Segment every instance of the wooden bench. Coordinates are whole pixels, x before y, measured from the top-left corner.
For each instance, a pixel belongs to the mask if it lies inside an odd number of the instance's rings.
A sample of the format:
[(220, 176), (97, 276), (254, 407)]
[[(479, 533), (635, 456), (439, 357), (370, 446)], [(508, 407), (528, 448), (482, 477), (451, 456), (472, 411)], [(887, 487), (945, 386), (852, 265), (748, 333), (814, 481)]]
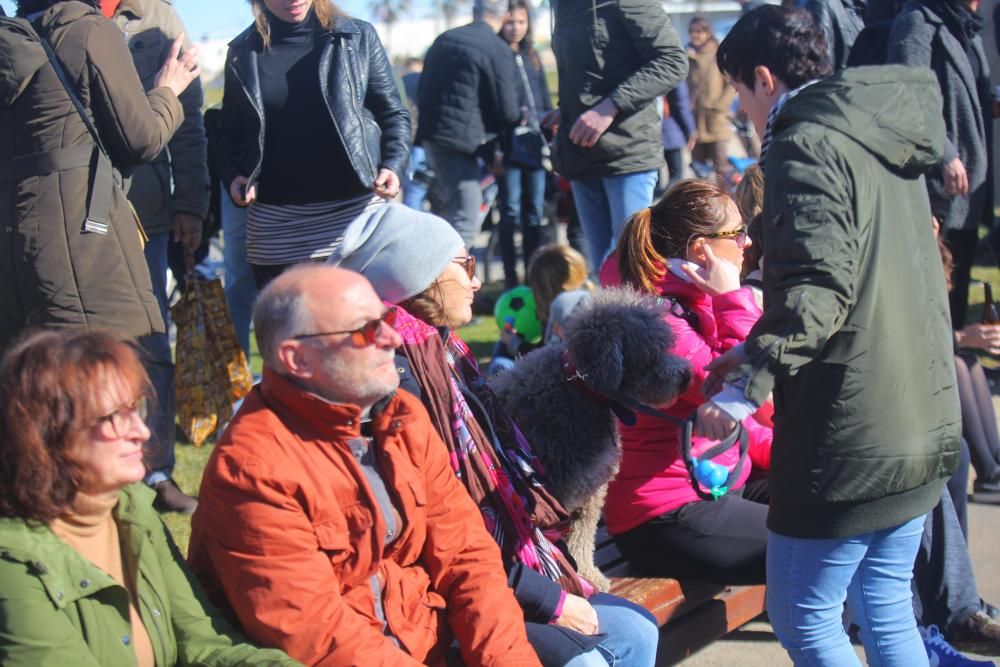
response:
[(595, 562), (612, 581), (611, 592), (643, 606), (655, 616), (661, 628), (657, 665), (672, 665), (689, 656), (706, 645), (743, 625), (763, 613), (765, 609), (765, 589), (764, 585), (746, 586), (724, 586), (695, 581), (680, 581), (668, 578), (629, 577), (629, 566), (602, 526), (598, 532)]

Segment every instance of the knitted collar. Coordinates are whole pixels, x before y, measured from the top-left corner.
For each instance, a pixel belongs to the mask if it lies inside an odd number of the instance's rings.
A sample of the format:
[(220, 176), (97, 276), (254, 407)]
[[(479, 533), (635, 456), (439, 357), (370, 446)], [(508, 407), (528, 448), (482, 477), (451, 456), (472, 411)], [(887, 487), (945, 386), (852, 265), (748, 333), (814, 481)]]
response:
[(773, 136), (773, 128), (775, 120), (786, 103), (805, 89), (818, 81), (820, 79), (813, 79), (792, 90), (789, 91), (779, 96), (768, 115), (765, 130), (761, 142), (761, 146), (759, 162), (762, 169), (765, 165), (765, 157)]

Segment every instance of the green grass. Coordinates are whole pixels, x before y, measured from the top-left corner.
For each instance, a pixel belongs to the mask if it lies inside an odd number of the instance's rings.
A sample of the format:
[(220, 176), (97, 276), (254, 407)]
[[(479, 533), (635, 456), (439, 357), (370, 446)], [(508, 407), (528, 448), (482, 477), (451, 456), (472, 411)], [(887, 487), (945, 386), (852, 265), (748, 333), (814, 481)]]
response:
[[(200, 447), (196, 447), (186, 442), (179, 441), (176, 445), (176, 466), (174, 472), (174, 478), (182, 490), (189, 493), (196, 494), (200, 486), (203, 470), (214, 447), (214, 441), (208, 441)], [(494, 345), (498, 337), (498, 330), (491, 314), (476, 317), (470, 324), (460, 330), (460, 334), (481, 363), (488, 362)], [(164, 518), (183, 554), (187, 553), (190, 536), (190, 517), (177, 514), (165, 514)], [(251, 335), (251, 369), (256, 376), (261, 373), (262, 361), (257, 349), (255, 341)], [(502, 290), (502, 281), (483, 287), (483, 294), (495, 298)]]

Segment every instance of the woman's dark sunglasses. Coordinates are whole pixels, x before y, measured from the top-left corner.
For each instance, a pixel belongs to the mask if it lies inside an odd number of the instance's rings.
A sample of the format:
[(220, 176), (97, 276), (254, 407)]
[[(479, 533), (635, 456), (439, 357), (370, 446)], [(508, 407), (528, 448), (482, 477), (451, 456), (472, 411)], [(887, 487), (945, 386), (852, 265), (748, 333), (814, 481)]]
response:
[(736, 229), (711, 233), (701, 234), (701, 237), (715, 239), (726, 239), (745, 240), (747, 233), (747, 225), (742, 225)]
[(391, 327), (395, 324), (397, 317), (397, 308), (391, 307), (383, 313), (381, 317), (367, 322), (358, 329), (343, 331), (324, 332), (298, 335), (291, 338), (295, 340), (302, 340), (332, 335), (350, 334), (352, 343), (359, 347), (375, 344), (377, 337), (381, 331), (383, 323)]
[(453, 261), (463, 266), (469, 278), (471, 279), (475, 278), (476, 259), (474, 255), (470, 254), (461, 259), (454, 259)]

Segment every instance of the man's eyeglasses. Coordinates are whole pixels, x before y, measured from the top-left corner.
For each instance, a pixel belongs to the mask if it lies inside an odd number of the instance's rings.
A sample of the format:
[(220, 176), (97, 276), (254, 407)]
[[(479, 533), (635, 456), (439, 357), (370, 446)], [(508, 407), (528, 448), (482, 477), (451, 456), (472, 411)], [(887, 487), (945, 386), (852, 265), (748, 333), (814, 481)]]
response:
[(747, 236), (747, 225), (742, 225), (736, 229), (703, 234), (698, 235), (705, 238), (718, 239), (733, 239), (738, 242), (745, 241)]
[(474, 255), (470, 254), (464, 258), (452, 260), (463, 266), (469, 278), (471, 279), (475, 278), (476, 259)]
[(110, 413), (99, 418), (97, 422), (103, 435), (109, 438), (126, 436), (136, 416), (145, 423), (148, 413), (148, 400), (146, 396), (141, 396), (130, 404), (121, 407)]
[(350, 334), (352, 343), (358, 347), (362, 347), (375, 344), (376, 339), (381, 331), (383, 323), (391, 327), (395, 324), (397, 317), (397, 309), (393, 307), (385, 311), (381, 317), (367, 322), (359, 328), (354, 330), (325, 332), (298, 335), (291, 338), (295, 340), (303, 340), (332, 335)]

